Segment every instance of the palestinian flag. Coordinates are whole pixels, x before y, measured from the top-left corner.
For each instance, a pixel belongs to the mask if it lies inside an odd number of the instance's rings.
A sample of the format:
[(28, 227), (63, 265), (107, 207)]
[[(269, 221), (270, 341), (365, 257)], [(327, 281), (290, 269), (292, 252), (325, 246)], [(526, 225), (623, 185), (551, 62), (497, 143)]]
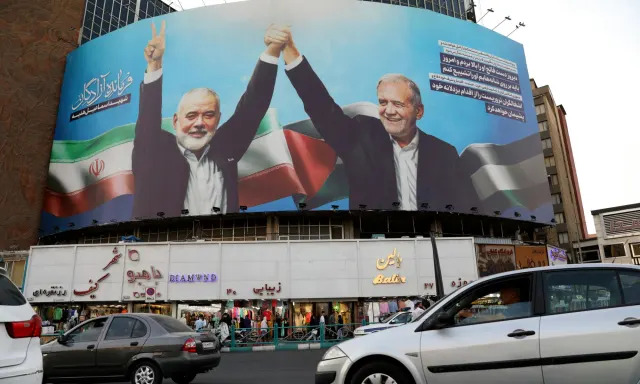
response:
[(470, 175), (472, 183), (480, 200), (482, 213), (492, 216), (494, 211), (500, 211), (503, 217), (512, 217), (515, 212), (526, 213), (540, 217), (540, 221), (549, 222), (553, 216), (551, 204), (551, 200), (539, 134), (534, 134), (514, 142), (502, 145), (494, 144), (472, 144), (463, 150), (460, 156), (462, 165), (466, 175)]
[[(322, 139), (309, 119), (280, 126), (275, 109), (269, 109), (261, 123), (259, 129), (248, 150), (238, 164), (239, 178), (239, 204), (250, 207), (291, 196), (296, 203), (305, 202), (310, 209), (348, 197), (348, 185), (344, 168), (336, 154)], [(49, 172), (44, 200), (44, 212), (58, 218), (68, 217), (89, 213), (115, 198), (135, 193), (131, 161), (135, 128), (135, 123), (117, 127), (93, 139), (84, 141), (53, 141)], [(358, 114), (377, 115), (376, 105), (369, 103), (357, 103), (344, 107), (345, 112), (351, 116)], [(171, 118), (164, 118), (161, 128), (173, 134)], [(95, 214), (96, 219), (102, 215)]]

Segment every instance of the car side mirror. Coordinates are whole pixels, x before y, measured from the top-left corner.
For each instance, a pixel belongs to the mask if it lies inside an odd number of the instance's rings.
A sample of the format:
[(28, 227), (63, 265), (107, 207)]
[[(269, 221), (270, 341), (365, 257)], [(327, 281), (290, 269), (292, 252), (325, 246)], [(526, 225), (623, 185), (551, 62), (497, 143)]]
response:
[(69, 340), (67, 336), (63, 334), (61, 335), (59, 335), (57, 339), (60, 344), (65, 345), (66, 345)]

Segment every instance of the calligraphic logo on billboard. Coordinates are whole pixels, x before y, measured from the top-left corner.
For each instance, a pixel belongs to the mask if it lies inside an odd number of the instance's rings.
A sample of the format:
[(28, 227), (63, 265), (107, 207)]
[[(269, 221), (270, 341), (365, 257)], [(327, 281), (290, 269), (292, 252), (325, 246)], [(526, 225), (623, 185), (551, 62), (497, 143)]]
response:
[[(376, 260), (376, 270), (384, 270), (391, 266), (395, 266), (396, 268), (400, 268), (402, 263), (402, 258), (395, 247), (392, 252), (385, 258), (381, 258)], [(402, 284), (406, 283), (406, 277), (399, 274), (394, 274), (391, 276), (386, 276), (382, 274), (378, 274), (373, 280), (373, 285), (384, 284)]]
[(95, 176), (96, 177), (97, 177), (101, 174), (105, 167), (105, 163), (103, 159), (96, 158), (95, 160), (91, 162), (89, 169), (89, 172)]
[(79, 93), (76, 101), (72, 106), (72, 110), (74, 111), (82, 107), (90, 106), (102, 99), (106, 100), (112, 96), (121, 96), (127, 88), (129, 88), (133, 83), (133, 79), (129, 72), (124, 73), (122, 69), (115, 74), (111, 76), (111, 71), (97, 76), (84, 83), (83, 90)]

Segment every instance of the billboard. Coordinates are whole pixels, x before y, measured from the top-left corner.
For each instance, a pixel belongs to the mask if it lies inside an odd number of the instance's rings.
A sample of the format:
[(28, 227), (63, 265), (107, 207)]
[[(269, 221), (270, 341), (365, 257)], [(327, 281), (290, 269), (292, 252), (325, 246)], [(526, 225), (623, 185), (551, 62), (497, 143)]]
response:
[(340, 209), (425, 210), (481, 213), (550, 223), (553, 215), (523, 48), (519, 43), (477, 25), (421, 9), (356, 1), (276, 1), (265, 0), (210, 6), (143, 20), (89, 42), (68, 54), (45, 194), (41, 229), (47, 234), (61, 229), (153, 217), (247, 212)]

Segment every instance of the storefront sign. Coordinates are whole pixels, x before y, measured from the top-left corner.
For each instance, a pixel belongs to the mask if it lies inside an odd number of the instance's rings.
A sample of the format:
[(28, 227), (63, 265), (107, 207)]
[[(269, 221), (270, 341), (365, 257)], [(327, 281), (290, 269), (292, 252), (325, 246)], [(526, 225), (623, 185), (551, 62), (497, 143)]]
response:
[[(94, 282), (92, 278), (89, 281), (89, 288), (85, 290), (78, 290), (74, 289), (73, 293), (77, 296), (89, 296), (89, 298), (94, 299), (97, 297), (93, 293), (99, 289), (100, 283), (108, 279), (111, 275), (110, 273), (106, 273), (101, 277)], [(102, 268), (102, 272), (108, 270), (111, 266), (117, 264), (122, 256), (118, 249), (118, 247), (114, 247), (111, 253), (115, 256), (111, 259), (105, 267)]]
[(231, 289), (227, 289), (226, 291), (227, 295), (237, 295), (237, 292), (233, 289), (229, 288)]
[(374, 285), (383, 284), (402, 284), (406, 283), (406, 277), (398, 275), (399, 274), (394, 274), (390, 277), (385, 277), (384, 275), (380, 274), (373, 279), (373, 283)]
[[(394, 265), (398, 268), (400, 268), (402, 263), (402, 259), (396, 248), (394, 248), (393, 252), (389, 254), (386, 258), (377, 259), (376, 264), (376, 268), (379, 270), (384, 270), (390, 266)], [(373, 280), (373, 285), (386, 284), (402, 284), (406, 283), (406, 277), (398, 274), (394, 274), (388, 278), (382, 274), (378, 274)]]
[(539, 267), (548, 266), (548, 262), (547, 251), (545, 246), (517, 246), (515, 251), (516, 269), (521, 269)]
[(547, 246), (549, 265), (553, 266), (556, 265), (566, 265), (568, 262), (567, 251), (561, 248), (556, 247), (552, 246)]
[(204, 282), (208, 282), (212, 283), (217, 281), (217, 275), (213, 273), (208, 274), (186, 274), (188, 275), (180, 274), (169, 274), (169, 283), (189, 283)]
[(33, 297), (45, 296), (49, 297), (54, 296), (60, 297), (65, 296), (67, 296), (67, 291), (64, 287), (60, 286), (52, 286), (48, 289), (41, 289), (35, 290), (32, 294)]
[(398, 250), (394, 248), (393, 252), (386, 257), (387, 258), (378, 259), (376, 264), (376, 268), (379, 270), (384, 270), (388, 267), (394, 265), (398, 268), (400, 268), (402, 261), (402, 259), (397, 251)]
[[(450, 284), (451, 288), (459, 288), (467, 285), (470, 284), (473, 280), (468, 281), (461, 278), (456, 279), (458, 280), (452, 280)], [(435, 287), (435, 283), (431, 282), (427, 282), (429, 283), (424, 283), (424, 289), (434, 289)]]
[(511, 271), (516, 269), (515, 260), (515, 247), (508, 245), (478, 245), (478, 258), (477, 260), (479, 276), (482, 277), (504, 272)]
[(143, 280), (151, 280), (151, 278), (156, 279), (162, 279), (162, 273), (158, 270), (151, 266), (151, 274), (145, 270), (137, 273), (131, 270), (127, 271), (128, 282), (133, 283), (138, 280), (142, 279)]
[(264, 287), (257, 288), (253, 288), (253, 292), (258, 295), (263, 296), (264, 294), (269, 295), (275, 295), (275, 293), (277, 293), (281, 292), (281, 284), (282, 283), (278, 282), (278, 287), (276, 291), (276, 287), (271, 287), (267, 285), (269, 284), (265, 284)]

